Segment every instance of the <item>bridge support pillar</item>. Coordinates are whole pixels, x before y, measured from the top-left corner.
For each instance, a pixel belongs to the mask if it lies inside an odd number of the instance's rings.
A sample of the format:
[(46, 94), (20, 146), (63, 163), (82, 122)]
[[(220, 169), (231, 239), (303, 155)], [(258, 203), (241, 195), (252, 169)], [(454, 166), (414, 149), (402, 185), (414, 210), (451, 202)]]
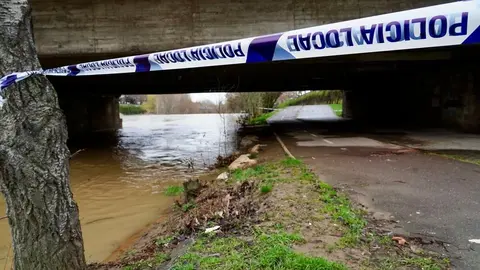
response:
[(449, 126), (458, 128), (468, 132), (480, 133), (480, 70), (475, 70), (452, 72), (443, 75), (439, 81), (437, 78), (436, 91), (440, 94), (442, 109), (442, 118), (444, 123)]
[(71, 142), (86, 139), (94, 132), (115, 131), (123, 126), (120, 118), (119, 109), (118, 96), (106, 96), (84, 95), (67, 95), (63, 92), (59, 92), (59, 99), (60, 105), (66, 116), (67, 123), (69, 134), (69, 139)]
[[(480, 133), (480, 69), (470, 68), (462, 69), (451, 67), (444, 70), (438, 70), (428, 73), (407, 74), (393, 75), (381, 81), (375, 80), (356, 80), (357, 84), (344, 92), (344, 117), (352, 119), (361, 124), (379, 127), (412, 128), (451, 128), (467, 132)], [(377, 75), (376, 78), (382, 77)]]

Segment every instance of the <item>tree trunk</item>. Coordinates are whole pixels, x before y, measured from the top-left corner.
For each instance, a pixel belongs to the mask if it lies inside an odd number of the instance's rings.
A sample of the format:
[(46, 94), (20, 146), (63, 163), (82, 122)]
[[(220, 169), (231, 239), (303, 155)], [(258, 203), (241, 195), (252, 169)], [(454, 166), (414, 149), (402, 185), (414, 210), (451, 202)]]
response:
[[(10, 87), (5, 90), (6, 102), (0, 110), (0, 187), (7, 204), (7, 213), (13, 239), (14, 261), (15, 269), (35, 270), (40, 269), (86, 269), (82, 237), (77, 206), (73, 199), (69, 184), (69, 151), (66, 146), (67, 134), (65, 118), (59, 107), (56, 92), (45, 76), (35, 76)], [(33, 39), (30, 8), (27, 0), (0, 0), (0, 76), (17, 71), (35, 70), (40, 68)]]

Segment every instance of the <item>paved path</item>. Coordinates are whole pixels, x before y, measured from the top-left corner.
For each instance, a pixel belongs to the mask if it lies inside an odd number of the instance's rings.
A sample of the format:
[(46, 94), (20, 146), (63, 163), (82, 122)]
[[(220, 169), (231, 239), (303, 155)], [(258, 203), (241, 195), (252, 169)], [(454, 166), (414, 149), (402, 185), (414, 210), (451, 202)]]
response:
[[(333, 132), (323, 133), (310, 129), (298, 129), (289, 131), (283, 128), (279, 135), (296, 158), (302, 158), (326, 181), (338, 187), (342, 187), (351, 193), (352, 198), (367, 206), (378, 215), (397, 220), (406, 232), (433, 238), (444, 242), (444, 252), (451, 256), (455, 269), (480, 269), (480, 244), (469, 242), (480, 238), (480, 166), (422, 153), (389, 142), (389, 137), (377, 140), (378, 136), (364, 136), (356, 134), (337, 134)], [(454, 141), (460, 145), (480, 144), (480, 139), (467, 136), (468, 140), (464, 141), (457, 136)], [(440, 141), (448, 143), (448, 135), (444, 134), (443, 140), (438, 140), (434, 145), (441, 145)], [(422, 138), (429, 137), (423, 133)]]
[(314, 121), (338, 121), (342, 119), (337, 116), (333, 109), (328, 105), (303, 105), (301, 106), (291, 106), (284, 109), (280, 111), (266, 121), (271, 124), (280, 123), (291, 122)]

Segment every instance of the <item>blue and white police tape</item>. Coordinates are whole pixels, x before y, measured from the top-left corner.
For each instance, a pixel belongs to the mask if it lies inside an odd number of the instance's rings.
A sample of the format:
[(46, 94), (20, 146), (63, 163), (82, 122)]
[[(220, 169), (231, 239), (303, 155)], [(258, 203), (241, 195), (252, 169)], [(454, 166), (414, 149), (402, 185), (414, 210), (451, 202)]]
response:
[(15, 73), (5, 76), (0, 79), (0, 107), (4, 104), (4, 100), (2, 97), (2, 91), (7, 87), (15, 83), (23, 80), (35, 74), (42, 74), (43, 70), (40, 70), (36, 71), (32, 71)]
[(332, 56), (438, 47), (455, 46), (467, 44), (480, 43), (480, 17), (479, 1), (464, 1), (399, 12), (296, 30), (280, 33), (176, 50), (91, 62), (39, 71), (17, 73), (1, 78), (0, 90), (33, 74), (43, 74), (49, 76), (81, 76), (143, 72), (204, 67), (312, 58)]

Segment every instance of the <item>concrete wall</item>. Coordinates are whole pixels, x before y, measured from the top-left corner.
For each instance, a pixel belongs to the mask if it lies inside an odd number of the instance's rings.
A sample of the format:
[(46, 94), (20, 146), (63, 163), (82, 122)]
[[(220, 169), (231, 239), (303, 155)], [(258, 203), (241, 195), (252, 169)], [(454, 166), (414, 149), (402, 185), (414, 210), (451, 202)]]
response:
[(435, 89), (436, 97), (437, 95), (440, 102), (443, 122), (448, 126), (460, 128), (466, 131), (480, 133), (480, 70), (478, 69), (452, 72), (449, 74), (445, 74), (441, 78), (437, 78), (437, 83)]
[(358, 18), (436, 4), (450, 2), (449, 0), (281, 0), (110, 0), (31, 0), (36, 41), (40, 56), (119, 54), (143, 53), (243, 38)]

